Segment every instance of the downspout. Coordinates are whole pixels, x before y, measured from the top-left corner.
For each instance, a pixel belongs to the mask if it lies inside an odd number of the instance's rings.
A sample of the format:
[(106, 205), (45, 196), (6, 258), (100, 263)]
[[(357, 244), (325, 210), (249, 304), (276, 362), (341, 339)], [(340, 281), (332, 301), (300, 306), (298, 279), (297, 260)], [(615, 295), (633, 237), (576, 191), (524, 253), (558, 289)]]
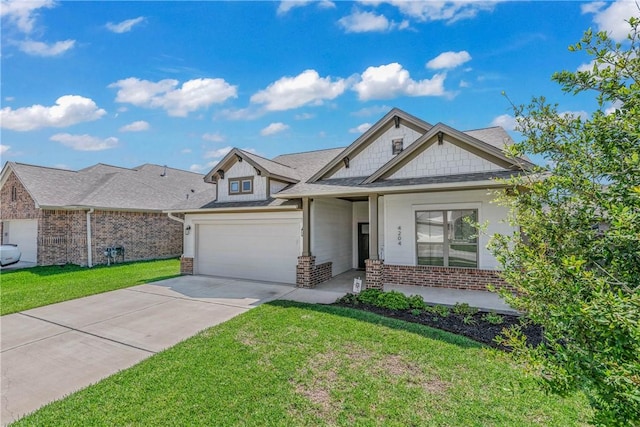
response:
[(92, 266), (92, 248), (91, 219), (91, 215), (94, 211), (94, 208), (90, 208), (86, 213), (87, 238), (87, 265), (90, 269)]

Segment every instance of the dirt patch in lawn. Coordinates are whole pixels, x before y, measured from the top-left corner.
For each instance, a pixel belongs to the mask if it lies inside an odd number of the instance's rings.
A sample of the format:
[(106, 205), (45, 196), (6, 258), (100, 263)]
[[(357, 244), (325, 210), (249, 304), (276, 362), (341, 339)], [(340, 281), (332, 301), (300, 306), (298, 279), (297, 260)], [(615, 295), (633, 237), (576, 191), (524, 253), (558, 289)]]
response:
[[(338, 414), (344, 407), (346, 400), (351, 399), (358, 389), (366, 388), (374, 393), (379, 393), (381, 397), (400, 385), (412, 388), (416, 387), (430, 394), (440, 394), (449, 389), (450, 384), (438, 378), (431, 377), (424, 372), (419, 365), (398, 354), (390, 355), (380, 355), (374, 351), (359, 347), (350, 347), (343, 349), (338, 349), (315, 355), (309, 361), (306, 366), (298, 371), (297, 378), (290, 380), (296, 392), (310, 401), (315, 406), (315, 415), (329, 423), (334, 423)], [(386, 386), (381, 386), (377, 381), (382, 381)]]

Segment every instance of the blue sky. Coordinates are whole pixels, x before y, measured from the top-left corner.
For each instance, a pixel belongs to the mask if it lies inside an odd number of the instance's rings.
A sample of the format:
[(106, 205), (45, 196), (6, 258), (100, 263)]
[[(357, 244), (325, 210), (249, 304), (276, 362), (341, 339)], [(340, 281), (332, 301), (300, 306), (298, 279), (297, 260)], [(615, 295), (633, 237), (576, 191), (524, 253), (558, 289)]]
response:
[(633, 1), (600, 2), (478, 1), (463, 3), (423, 1), (147, 2), (55, 2), (48, 0), (2, 0), (1, 113), (1, 160), (77, 169), (99, 162), (129, 167), (151, 162), (206, 173), (232, 146), (250, 150), (268, 158), (285, 153), (346, 146), (394, 106), (434, 124), (440, 121), (463, 131), (500, 124), (509, 130), (514, 126), (507, 101), (501, 94), (504, 90), (517, 105), (528, 102), (532, 96), (542, 95), (559, 104), (560, 110), (588, 114), (595, 109), (593, 97), (564, 95), (550, 77), (554, 71), (575, 70), (589, 62), (585, 53), (568, 53), (567, 46), (578, 41), (586, 29), (605, 30), (615, 39), (623, 40), (628, 16), (640, 14)]

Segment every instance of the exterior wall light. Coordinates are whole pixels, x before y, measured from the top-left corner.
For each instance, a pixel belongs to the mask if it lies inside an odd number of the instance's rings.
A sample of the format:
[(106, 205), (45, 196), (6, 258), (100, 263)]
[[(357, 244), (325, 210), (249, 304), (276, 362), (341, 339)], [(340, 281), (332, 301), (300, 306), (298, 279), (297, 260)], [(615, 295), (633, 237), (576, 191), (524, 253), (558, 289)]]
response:
[(191, 230), (191, 225), (188, 225), (185, 229), (185, 235), (189, 235)]

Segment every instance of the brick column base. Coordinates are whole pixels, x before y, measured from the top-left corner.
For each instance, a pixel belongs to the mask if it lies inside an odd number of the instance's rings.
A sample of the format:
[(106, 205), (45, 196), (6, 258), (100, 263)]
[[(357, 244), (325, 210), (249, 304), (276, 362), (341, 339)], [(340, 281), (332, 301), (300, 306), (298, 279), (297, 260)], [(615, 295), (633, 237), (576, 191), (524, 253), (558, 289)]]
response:
[(332, 276), (332, 262), (328, 262), (318, 265), (315, 264), (315, 256), (300, 256), (298, 259), (296, 275), (296, 286), (302, 288), (313, 288), (318, 284), (330, 279)]
[(193, 266), (194, 259), (191, 257), (187, 257), (181, 256), (180, 261), (180, 274), (183, 275), (193, 275), (194, 271), (194, 264)]
[(378, 260), (368, 259), (365, 260), (366, 274), (365, 289), (378, 289), (383, 290), (383, 280), (384, 264), (384, 260)]

